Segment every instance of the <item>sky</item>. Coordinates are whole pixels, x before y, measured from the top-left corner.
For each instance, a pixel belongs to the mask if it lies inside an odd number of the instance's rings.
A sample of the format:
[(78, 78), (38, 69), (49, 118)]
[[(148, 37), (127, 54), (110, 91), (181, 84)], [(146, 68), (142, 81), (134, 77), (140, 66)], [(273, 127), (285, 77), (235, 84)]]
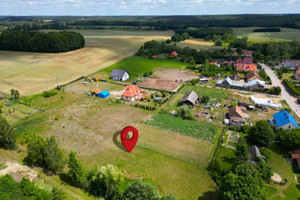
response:
[(300, 0), (0, 0), (0, 15), (15, 15), (19, 16), (34, 15), (64, 15), (103, 16), (134, 15), (201, 15), (224, 14), (267, 14), (290, 13), (300, 13)]

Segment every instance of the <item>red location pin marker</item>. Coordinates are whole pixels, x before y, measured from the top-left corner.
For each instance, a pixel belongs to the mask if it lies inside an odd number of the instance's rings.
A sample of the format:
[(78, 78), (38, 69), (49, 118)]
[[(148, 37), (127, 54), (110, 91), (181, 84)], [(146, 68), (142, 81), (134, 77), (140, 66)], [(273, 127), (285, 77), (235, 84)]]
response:
[[(131, 126), (128, 126), (124, 128), (121, 133), (121, 139), (122, 143), (129, 153), (130, 152), (134, 149), (134, 148), (137, 142), (138, 138), (138, 130), (135, 128)], [(132, 131), (133, 135), (131, 139), (127, 139), (127, 136), (130, 131), (131, 133)]]

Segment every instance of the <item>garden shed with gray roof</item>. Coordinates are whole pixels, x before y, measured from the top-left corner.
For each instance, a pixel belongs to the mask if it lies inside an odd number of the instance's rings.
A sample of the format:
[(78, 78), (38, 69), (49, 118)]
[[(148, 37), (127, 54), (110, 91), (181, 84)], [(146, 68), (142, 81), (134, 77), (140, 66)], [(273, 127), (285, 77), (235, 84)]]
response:
[(182, 99), (179, 104), (180, 106), (183, 105), (193, 106), (197, 103), (199, 102), (199, 97), (194, 91), (190, 91), (192, 92), (187, 93)]

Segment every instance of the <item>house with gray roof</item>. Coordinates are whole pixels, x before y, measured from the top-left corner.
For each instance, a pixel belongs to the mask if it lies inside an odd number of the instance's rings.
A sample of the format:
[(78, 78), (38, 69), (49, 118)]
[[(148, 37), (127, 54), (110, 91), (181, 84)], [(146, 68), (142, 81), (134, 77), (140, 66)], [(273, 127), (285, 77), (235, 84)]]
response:
[(265, 82), (257, 79), (253, 79), (255, 80), (250, 81), (243, 86), (248, 90), (252, 91), (260, 89), (264, 89), (265, 85)]
[(230, 78), (231, 77), (227, 77), (223, 80), (221, 80), (217, 82), (217, 85), (222, 87), (226, 87), (230, 88), (230, 87), (238, 89), (241, 89), (245, 86), (242, 84), (233, 82)]
[(182, 99), (179, 104), (179, 106), (184, 105), (193, 106), (197, 103), (199, 102), (199, 97), (194, 91), (190, 91), (192, 92), (187, 93)]
[(113, 80), (124, 81), (129, 79), (129, 75), (127, 71), (118, 69), (113, 69), (113, 70), (110, 75)]
[(264, 162), (266, 158), (264, 158), (266, 157), (262, 155), (259, 149), (256, 145), (252, 145), (248, 150), (249, 153), (251, 157), (251, 161), (254, 163), (255, 163), (259, 162), (259, 158), (261, 158)]

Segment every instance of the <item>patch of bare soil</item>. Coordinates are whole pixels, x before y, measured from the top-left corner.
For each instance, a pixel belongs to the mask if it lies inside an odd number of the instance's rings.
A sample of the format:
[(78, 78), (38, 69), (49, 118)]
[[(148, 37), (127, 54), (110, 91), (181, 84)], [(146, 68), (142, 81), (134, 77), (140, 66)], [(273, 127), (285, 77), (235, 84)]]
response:
[(168, 90), (170, 91), (174, 89), (180, 85), (182, 83), (193, 79), (200, 78), (192, 72), (190, 72), (179, 69), (159, 68), (161, 69), (156, 70), (154, 74), (148, 79), (140, 84), (140, 86), (148, 87), (158, 89)]
[(7, 174), (11, 174), (13, 178), (17, 181), (21, 181), (19, 180), (23, 177), (25, 177), (31, 181), (35, 180), (37, 178), (38, 174), (39, 173), (33, 170), (27, 166), (19, 164), (20, 163), (13, 163), (9, 162), (5, 164), (6, 166), (6, 168), (2, 170), (0, 170), (0, 176), (6, 175)]

